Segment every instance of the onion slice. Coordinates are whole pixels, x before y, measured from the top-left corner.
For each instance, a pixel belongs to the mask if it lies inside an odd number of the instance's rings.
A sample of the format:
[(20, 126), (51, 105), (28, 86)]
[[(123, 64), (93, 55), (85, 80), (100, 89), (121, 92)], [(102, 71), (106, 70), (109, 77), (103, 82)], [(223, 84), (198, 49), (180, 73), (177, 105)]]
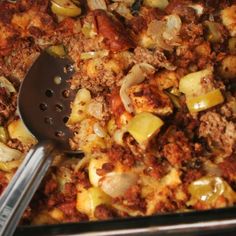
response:
[(144, 81), (146, 77), (147, 76), (155, 73), (155, 68), (151, 65), (147, 63), (141, 63), (133, 66), (129, 72), (123, 79), (120, 91), (120, 94), (121, 100), (127, 112), (131, 113), (134, 111), (131, 102), (131, 100), (128, 95), (127, 90), (132, 86), (140, 83)]
[(87, 3), (90, 10), (94, 10), (98, 9), (107, 10), (107, 6), (105, 0), (87, 0)]
[(11, 162), (9, 161), (17, 160), (21, 158), (23, 154), (19, 151), (15, 149), (13, 149), (4, 144), (0, 142), (0, 161), (3, 162)]
[(148, 36), (150, 36), (156, 43), (159, 48), (170, 51), (173, 49), (173, 46), (178, 46), (181, 39), (180, 40), (179, 34), (182, 24), (181, 20), (179, 16), (172, 14), (174, 15), (169, 15), (164, 18), (164, 20), (158, 21), (159, 20), (154, 20), (149, 23), (147, 31)]
[(127, 190), (133, 185), (137, 182), (138, 176), (134, 173), (120, 173), (112, 172), (103, 177), (100, 181), (100, 184), (101, 188), (105, 193), (114, 198), (117, 197), (124, 195)]

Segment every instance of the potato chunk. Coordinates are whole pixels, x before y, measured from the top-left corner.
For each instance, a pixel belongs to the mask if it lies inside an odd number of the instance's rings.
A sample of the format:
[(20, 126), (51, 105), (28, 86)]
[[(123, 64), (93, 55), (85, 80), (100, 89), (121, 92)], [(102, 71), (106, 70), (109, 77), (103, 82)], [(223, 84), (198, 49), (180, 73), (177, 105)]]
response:
[(224, 25), (225, 25), (229, 32), (232, 37), (235, 37), (236, 35), (236, 5), (232, 5), (231, 7), (228, 7), (221, 11), (221, 18)]
[(172, 113), (173, 111), (173, 107), (171, 102), (168, 96), (163, 92), (152, 86), (145, 84), (141, 84), (133, 86), (129, 89), (129, 96), (132, 102), (132, 104), (134, 108), (135, 113), (146, 112), (150, 112), (160, 116), (166, 116)]

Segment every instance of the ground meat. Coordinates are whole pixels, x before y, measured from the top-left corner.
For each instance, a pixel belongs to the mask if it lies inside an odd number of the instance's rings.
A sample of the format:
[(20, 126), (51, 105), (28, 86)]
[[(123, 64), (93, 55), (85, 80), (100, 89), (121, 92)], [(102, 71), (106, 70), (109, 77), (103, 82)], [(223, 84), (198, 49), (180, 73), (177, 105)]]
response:
[(162, 19), (165, 14), (164, 12), (157, 8), (144, 7), (143, 6), (140, 10), (139, 16), (140, 14), (145, 20), (148, 25), (151, 21), (155, 20), (159, 20)]
[(132, 167), (134, 165), (135, 161), (135, 155), (134, 157), (130, 151), (126, 149), (121, 146), (117, 145), (114, 145), (109, 151), (108, 153), (109, 157), (112, 162), (121, 162), (124, 166), (128, 167)]
[(8, 183), (7, 178), (6, 180), (5, 173), (1, 171), (0, 172), (0, 196), (6, 187)]
[(110, 59), (108, 58), (98, 58), (93, 60), (88, 60), (82, 63), (80, 63), (80, 67), (73, 76), (72, 87), (73, 88), (79, 88), (81, 87), (89, 89), (92, 93), (96, 94), (105, 90), (111, 90), (117, 86), (119, 82), (123, 77), (125, 73), (121, 70), (117, 71), (114, 71), (112, 67), (109, 67), (109, 63)]
[(157, 50), (152, 51), (145, 48), (140, 47), (136, 47), (134, 51), (134, 59), (136, 63), (141, 63), (143, 62), (148, 63), (156, 67), (163, 67), (170, 70), (174, 70), (175, 68), (167, 59), (163, 53), (156, 49)]
[(167, 13), (168, 14), (175, 14), (179, 15), (184, 22), (191, 22), (196, 21), (197, 17), (195, 10), (193, 8), (189, 7), (189, 4), (192, 4), (187, 0), (175, 0), (171, 1), (165, 9), (165, 10)]
[(112, 171), (114, 169), (114, 165), (111, 163), (105, 163), (101, 166), (103, 167), (99, 169), (97, 169), (96, 173), (101, 176), (103, 176), (108, 173)]
[[(49, 208), (51, 208), (57, 206), (59, 204), (63, 203), (64, 201), (64, 197), (63, 195), (59, 193), (54, 193), (56, 194), (52, 194), (46, 198), (45, 197), (44, 195), (44, 204)], [(37, 207), (36, 205), (35, 207)], [(45, 207), (44, 205), (43, 207)]]
[(169, 137), (167, 142), (169, 142), (163, 146), (163, 155), (165, 156), (172, 166), (180, 166), (183, 162), (188, 160), (191, 159), (192, 155), (192, 150), (188, 140), (185, 136), (183, 132), (179, 131), (178, 131), (174, 133), (174, 135)]
[(188, 169), (187, 173), (186, 171), (182, 176), (181, 175), (183, 183), (187, 186), (192, 182), (202, 177), (204, 173), (200, 170), (194, 169)]
[(95, 210), (94, 212), (94, 216), (98, 219), (100, 220), (104, 220), (111, 219), (116, 217), (116, 214), (114, 210), (110, 208), (106, 205), (104, 204), (100, 204), (102, 205), (98, 205)]
[(137, 146), (136, 143), (135, 139), (130, 135), (126, 133), (127, 134), (124, 134), (123, 140), (125, 144), (130, 150), (133, 155), (134, 155), (136, 160), (142, 160), (143, 156), (143, 152), (144, 152), (142, 148), (139, 147), (141, 146)]
[(155, 156), (151, 154), (150, 154), (143, 156), (143, 161), (147, 167), (147, 168), (144, 169), (144, 174), (152, 177), (158, 180), (160, 179), (168, 173), (170, 165), (169, 164), (166, 159), (161, 157)]
[(38, 49), (34, 46), (33, 46), (31, 41), (29, 40), (20, 40), (15, 43), (13, 48), (11, 49), (11, 53), (7, 56), (4, 59), (4, 65), (0, 65), (0, 70), (2, 66), (5, 69), (2, 71), (0, 71), (0, 75), (1, 74), (7, 77), (13, 77), (18, 79), (19, 80), (23, 80), (28, 70), (39, 54)]
[(78, 171), (76, 174), (77, 179), (79, 184), (85, 188), (87, 188), (91, 187), (91, 186), (88, 175), (86, 172), (82, 171)]
[(146, 210), (146, 204), (145, 199), (142, 198), (141, 193), (141, 187), (139, 185), (135, 185), (131, 187), (130, 187), (124, 195), (125, 196), (120, 197), (119, 201), (120, 201), (125, 205), (130, 208), (134, 210), (138, 210), (142, 212), (145, 212)]
[(7, 145), (12, 148), (15, 149), (17, 149), (23, 153), (27, 153), (32, 145), (33, 144), (23, 144), (20, 140), (16, 139), (10, 139), (7, 141)]
[(230, 120), (232, 120), (232, 121), (236, 119), (236, 98), (232, 96), (230, 96), (229, 101), (222, 105), (220, 109), (220, 113), (225, 117)]
[(6, 122), (14, 113), (16, 109), (16, 98), (15, 96), (8, 93), (4, 87), (0, 87), (0, 125), (2, 125), (3, 126)]
[(196, 40), (198, 41), (202, 38), (198, 39), (203, 35), (203, 28), (201, 24), (197, 24), (191, 23), (189, 24), (183, 24), (181, 28), (180, 35), (182, 39), (187, 40), (188, 40), (188, 43), (192, 43)]
[(140, 16), (134, 16), (129, 22), (130, 27), (131, 27), (135, 34), (138, 34), (144, 30), (147, 29), (147, 23), (144, 17)]
[(47, 181), (46, 182), (46, 183), (44, 187), (44, 193), (45, 195), (49, 195), (53, 193), (53, 192), (57, 190), (58, 186), (58, 185), (57, 181), (52, 178)]
[(222, 172), (222, 175), (224, 178), (232, 183), (236, 183), (236, 156), (234, 155), (231, 156), (227, 158), (222, 162), (219, 165), (220, 168)]
[(177, 58), (176, 63), (177, 66), (183, 68), (187, 68), (190, 64), (191, 63), (196, 61), (196, 55), (194, 55), (193, 50), (187, 45), (183, 45), (179, 46), (176, 50), (176, 54)]
[(73, 201), (69, 202), (63, 203), (57, 206), (65, 215), (64, 223), (65, 222), (79, 222), (83, 221), (88, 220), (88, 216), (82, 213), (77, 211), (76, 206), (76, 201)]
[(219, 114), (218, 113), (209, 111), (200, 117), (201, 125), (200, 123), (199, 132), (199, 137), (203, 137), (206, 138), (209, 146), (212, 147), (216, 146), (216, 147), (221, 149), (224, 150), (224, 156), (230, 156), (235, 148), (236, 140), (236, 127), (235, 123), (227, 121), (224, 117)]
[(75, 184), (73, 183), (69, 183), (69, 182), (65, 184), (63, 192), (64, 196), (66, 201), (68, 201), (75, 198), (77, 194), (77, 189)]

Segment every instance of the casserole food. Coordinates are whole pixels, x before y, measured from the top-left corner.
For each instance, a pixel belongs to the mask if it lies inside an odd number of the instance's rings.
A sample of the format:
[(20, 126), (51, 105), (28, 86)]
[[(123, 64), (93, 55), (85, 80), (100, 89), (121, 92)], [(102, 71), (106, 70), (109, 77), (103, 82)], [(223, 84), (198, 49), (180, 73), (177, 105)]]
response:
[(32, 135), (26, 130), (16, 111), (17, 90), (27, 71), (42, 50), (49, 47), (49, 51), (56, 56), (69, 56), (74, 62), (75, 74), (71, 80), (71, 88), (75, 90), (76, 96), (71, 106), (71, 115), (63, 120), (74, 132), (74, 137), (69, 141), (73, 150), (82, 149), (86, 155), (83, 159), (61, 155), (57, 156), (51, 168), (22, 218), (21, 224), (50, 224), (66, 222), (73, 222), (153, 215), (165, 212), (183, 212), (193, 210), (202, 210), (232, 206), (236, 203), (235, 178), (236, 163), (235, 159), (236, 129), (235, 119), (236, 109), (235, 89), (236, 67), (236, 21), (235, 17), (236, 5), (234, 1), (149, 1), (71, 1), (67, 0), (37, 1), (23, 0), (15, 3), (1, 2), (0, 13), (0, 47), (1, 101), (0, 186), (3, 191), (25, 154), (36, 141)]

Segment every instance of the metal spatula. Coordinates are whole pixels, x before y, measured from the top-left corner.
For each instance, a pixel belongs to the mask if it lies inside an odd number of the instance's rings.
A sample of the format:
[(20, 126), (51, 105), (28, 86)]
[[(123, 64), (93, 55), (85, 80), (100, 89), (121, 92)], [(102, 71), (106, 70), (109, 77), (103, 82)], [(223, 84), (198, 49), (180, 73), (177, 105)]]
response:
[(18, 101), (19, 113), (26, 126), (39, 141), (37, 145), (29, 151), (20, 167), (17, 171), (6, 190), (4, 192), (0, 199), (0, 235), (9, 236), (13, 234), (18, 223), (24, 211), (45, 174), (52, 161), (52, 158), (56, 151), (70, 152), (68, 141), (72, 134), (65, 124), (68, 118), (70, 111), (70, 103), (73, 98), (72, 93), (69, 89), (70, 85), (68, 81), (73, 73), (72, 63), (69, 59), (56, 57), (44, 51), (38, 58), (29, 71), (22, 84), (20, 89)]

